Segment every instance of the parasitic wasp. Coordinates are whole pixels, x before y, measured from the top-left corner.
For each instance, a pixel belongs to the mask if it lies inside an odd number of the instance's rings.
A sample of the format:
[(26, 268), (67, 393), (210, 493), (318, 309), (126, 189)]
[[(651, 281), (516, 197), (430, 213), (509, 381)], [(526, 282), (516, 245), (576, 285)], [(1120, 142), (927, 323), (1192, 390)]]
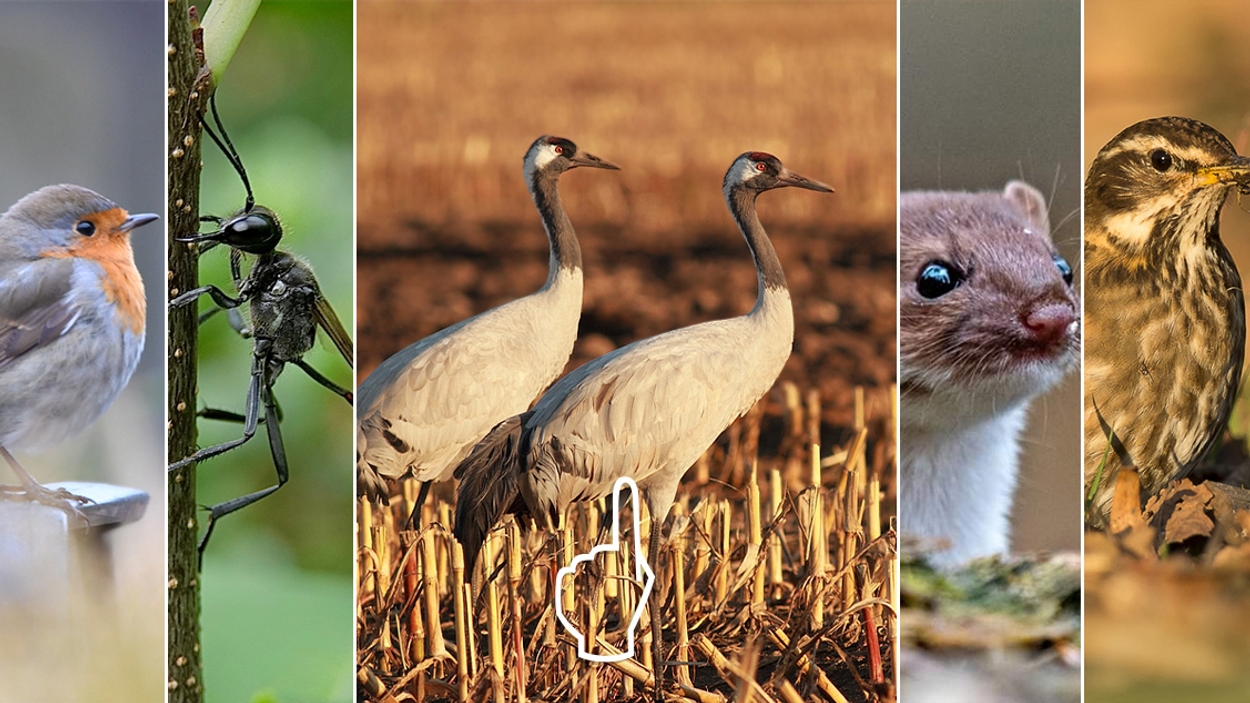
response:
[[(277, 249), (284, 232), (275, 212), (256, 203), (246, 170), (218, 115), (215, 94), (208, 100), (215, 129), (201, 116), (201, 125), (241, 178), (247, 194), (244, 206), (230, 217), (202, 216), (200, 221), (214, 224), (215, 229), (177, 240), (201, 246), (202, 252), (222, 243), (230, 248), (230, 271), (236, 293), (233, 297), (212, 283), (184, 292), (170, 301), (170, 307), (187, 306), (207, 294), (217, 306), (200, 316), (201, 322), (224, 309), (233, 329), (253, 344), (251, 370), (243, 414), (211, 409), (200, 411), (201, 417), (242, 422), (243, 435), (235, 439), (206, 447), (169, 466), (170, 471), (226, 453), (250, 441), (263, 421), (277, 478), (276, 484), (208, 507), (209, 523), (198, 547), (201, 558), (218, 519), (269, 496), (287, 483), (289, 471), (280, 429), (281, 412), (272, 387), (288, 363), (298, 367), (319, 384), (352, 403), (353, 394), (313, 368), (302, 358), (313, 347), (318, 327), (324, 331), (350, 367), (353, 363), (353, 342), (320, 288), (309, 264), (293, 254)], [(256, 257), (245, 276), (243, 269), (244, 254)], [(246, 303), (248, 314), (246, 321), (239, 311)]]

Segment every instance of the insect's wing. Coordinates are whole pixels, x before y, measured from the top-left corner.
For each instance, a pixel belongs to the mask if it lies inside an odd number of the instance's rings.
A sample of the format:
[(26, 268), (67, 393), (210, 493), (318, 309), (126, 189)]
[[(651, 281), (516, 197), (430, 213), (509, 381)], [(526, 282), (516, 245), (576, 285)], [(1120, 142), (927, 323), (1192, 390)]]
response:
[(327, 334), (349, 365), (353, 366), (353, 343), (327, 299), (323, 295), (318, 295), (314, 312), (314, 318), (316, 322)]

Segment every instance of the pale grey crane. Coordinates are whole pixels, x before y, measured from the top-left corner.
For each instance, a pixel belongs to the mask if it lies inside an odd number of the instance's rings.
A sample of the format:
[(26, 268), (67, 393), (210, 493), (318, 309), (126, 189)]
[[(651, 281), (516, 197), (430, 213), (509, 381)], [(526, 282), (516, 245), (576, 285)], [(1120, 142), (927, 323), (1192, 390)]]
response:
[(564, 369), (575, 343), (582, 302), (583, 272), (580, 248), (557, 189), (561, 173), (580, 166), (617, 170), (619, 166), (580, 150), (571, 140), (546, 135), (533, 142), (524, 159), (524, 177), (547, 233), (550, 246), (549, 274), (544, 285), (536, 292), (457, 323), (411, 345), (385, 360), (359, 386), (356, 403), (358, 420), (358, 471), (361, 487), (372, 496), (385, 495), (385, 478), (397, 480), (408, 474), (423, 482), (414, 515), (418, 515), (432, 482), (448, 479), (454, 467), (497, 422), (524, 410)]
[[(609, 496), (618, 477), (630, 476), (642, 490), (652, 516), (649, 555), (658, 555), (662, 528), (683, 474), (731, 422), (745, 413), (773, 384), (791, 353), (794, 323), (790, 296), (780, 262), (757, 216), (755, 201), (760, 192), (789, 185), (830, 193), (832, 188), (788, 171), (774, 155), (750, 151), (736, 158), (723, 180), (724, 197), (754, 257), (758, 278), (758, 298), (748, 315), (689, 326), (630, 344), (583, 365), (556, 382), (529, 411), (499, 423), (454, 471), (459, 481), (454, 530), (465, 551), (466, 564), (472, 567), (486, 534), (507, 513), (529, 513), (539, 526), (552, 531), (570, 503)], [(660, 694), (660, 611), (653, 602), (651, 610), (657, 698)]]

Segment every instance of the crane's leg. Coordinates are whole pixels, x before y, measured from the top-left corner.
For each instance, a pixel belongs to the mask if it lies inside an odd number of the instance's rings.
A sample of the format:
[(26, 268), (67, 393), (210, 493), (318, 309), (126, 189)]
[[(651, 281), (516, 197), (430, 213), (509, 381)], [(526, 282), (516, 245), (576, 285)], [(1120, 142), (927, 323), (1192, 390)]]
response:
[(416, 499), (413, 510), (410, 514), (406, 523), (408, 529), (420, 529), (420, 518), (423, 506), (428, 496), (432, 481), (423, 481), (420, 486), (419, 493)]
[[(654, 699), (656, 703), (663, 703), (664, 699), (663, 690), (662, 629), (660, 609), (664, 599), (653, 589), (651, 601), (648, 606), (651, 612), (652, 654), (654, 685)], [(651, 529), (648, 558), (652, 562), (652, 567), (656, 574), (660, 573), (659, 557), (661, 544), (662, 520), (653, 509), (651, 516)], [(656, 583), (658, 586), (661, 580), (657, 575)]]

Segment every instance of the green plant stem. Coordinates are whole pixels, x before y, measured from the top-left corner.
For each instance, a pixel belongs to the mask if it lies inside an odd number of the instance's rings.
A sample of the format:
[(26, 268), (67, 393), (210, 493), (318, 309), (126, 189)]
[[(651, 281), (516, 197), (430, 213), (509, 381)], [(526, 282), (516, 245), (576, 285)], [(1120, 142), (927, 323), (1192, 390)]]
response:
[(208, 9), (203, 20), (205, 60), (211, 71), (213, 86), (218, 85), (229, 63), (247, 31), (260, 5), (260, 0), (215, 0)]

